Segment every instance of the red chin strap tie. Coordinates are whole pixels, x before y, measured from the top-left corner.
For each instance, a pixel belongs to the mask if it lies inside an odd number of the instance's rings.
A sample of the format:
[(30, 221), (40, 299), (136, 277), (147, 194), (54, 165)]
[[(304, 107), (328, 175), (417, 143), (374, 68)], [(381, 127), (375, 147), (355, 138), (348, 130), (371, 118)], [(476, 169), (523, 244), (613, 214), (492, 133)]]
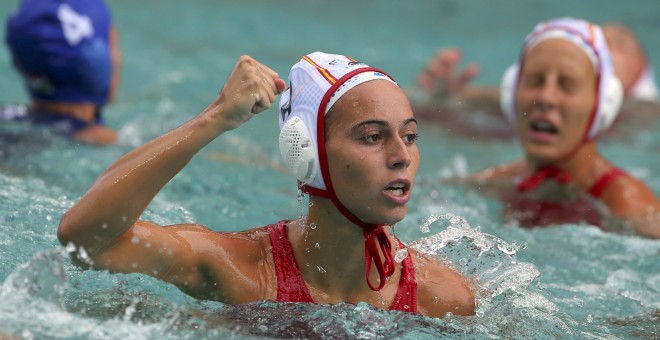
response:
[(540, 184), (546, 180), (554, 180), (561, 184), (568, 184), (571, 180), (571, 174), (568, 172), (559, 168), (552, 166), (548, 166), (538, 169), (533, 175), (528, 177), (524, 179), (519, 183), (517, 188), (519, 192), (524, 192), (533, 190), (537, 188)]
[[(365, 240), (365, 256), (366, 278), (368, 286), (375, 291), (381, 290), (384, 286), (388, 277), (393, 275), (395, 268), (394, 259), (392, 253), (392, 246), (383, 225), (368, 223), (361, 220), (351, 213), (339, 200), (334, 193), (327, 190), (323, 190), (307, 186), (299, 183), (299, 189), (304, 193), (330, 199), (342, 215), (355, 224), (363, 229), (363, 233)], [(379, 274), (380, 283), (377, 287), (373, 285), (370, 279), (370, 272), (373, 261)], [(383, 255), (382, 258), (379, 253), (379, 248)]]
[[(383, 226), (379, 226), (369, 230), (365, 228), (363, 233), (365, 238), (365, 254), (366, 276), (367, 283), (370, 288), (375, 291), (381, 290), (384, 286), (386, 282), (386, 278), (393, 275), (395, 267), (392, 252), (392, 246)], [(372, 261), (375, 265), (379, 275), (380, 282), (378, 287), (375, 287), (370, 280), (370, 272)], [(378, 253), (378, 246), (384, 257), (384, 261)]]

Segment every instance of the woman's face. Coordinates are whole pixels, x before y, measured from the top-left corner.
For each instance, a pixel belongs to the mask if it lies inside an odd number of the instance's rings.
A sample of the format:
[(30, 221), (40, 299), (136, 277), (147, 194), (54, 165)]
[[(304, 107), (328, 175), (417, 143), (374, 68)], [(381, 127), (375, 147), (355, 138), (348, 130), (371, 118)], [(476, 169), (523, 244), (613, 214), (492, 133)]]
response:
[(393, 224), (405, 218), (408, 203), (419, 165), (419, 154), (416, 142), (417, 134), (417, 123), (406, 97), (396, 84), (382, 80), (374, 80), (359, 85), (349, 91), (337, 101), (326, 117), (326, 150), (330, 175), (333, 187), (340, 202), (350, 211), (364, 222), (380, 224)]
[(530, 160), (548, 164), (561, 159), (571, 153), (584, 137), (596, 100), (596, 73), (592, 64), (586, 53), (573, 43), (562, 39), (551, 38), (541, 42), (530, 50), (525, 56), (516, 93), (516, 106), (517, 110), (516, 129), (520, 142)]

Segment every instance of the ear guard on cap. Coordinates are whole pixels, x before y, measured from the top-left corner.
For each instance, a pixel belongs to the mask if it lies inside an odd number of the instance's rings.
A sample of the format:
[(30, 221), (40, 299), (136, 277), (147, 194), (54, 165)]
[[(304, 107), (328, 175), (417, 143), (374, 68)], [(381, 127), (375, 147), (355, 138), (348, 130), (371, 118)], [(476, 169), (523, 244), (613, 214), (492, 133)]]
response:
[(515, 122), (515, 110), (514, 106), (515, 98), (515, 94), (517, 82), (519, 68), (517, 64), (513, 64), (507, 68), (503, 75), (500, 86), (500, 105), (501, 109), (508, 121), (512, 124)]
[(612, 76), (605, 84), (604, 95), (600, 103), (600, 108), (599, 109), (600, 113), (597, 117), (598, 121), (594, 123), (596, 131), (594, 132), (594, 136), (598, 133), (605, 130), (611, 126), (619, 112), (623, 99), (623, 87), (621, 82), (616, 76)]
[(298, 180), (306, 184), (310, 184), (315, 177), (316, 169), (316, 163), (315, 148), (305, 123), (299, 117), (293, 117), (285, 122), (280, 132), (279, 139), (279, 146), (281, 155), (287, 166), (292, 172)]
[(93, 97), (93, 101), (97, 104), (102, 105), (106, 102), (112, 74), (112, 69), (111, 52), (108, 43), (99, 38), (92, 38), (81, 42), (80, 55), (78, 59), (77, 74), (79, 78), (81, 89), (85, 95)]

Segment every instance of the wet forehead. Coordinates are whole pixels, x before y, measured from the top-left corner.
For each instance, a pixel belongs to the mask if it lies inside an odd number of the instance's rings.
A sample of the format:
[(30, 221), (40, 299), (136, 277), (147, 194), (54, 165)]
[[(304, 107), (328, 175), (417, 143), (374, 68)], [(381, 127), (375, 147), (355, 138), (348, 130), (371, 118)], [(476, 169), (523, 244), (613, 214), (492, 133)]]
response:
[(594, 66), (585, 52), (573, 43), (563, 39), (549, 39), (539, 43), (528, 51), (525, 56), (525, 69), (538, 72), (550, 67), (557, 67), (570, 73), (576, 75), (595, 75)]
[(350, 90), (343, 96), (338, 101), (328, 115), (332, 115), (336, 117), (326, 117), (326, 121), (331, 120), (338, 123), (351, 125), (359, 121), (366, 119), (372, 119), (389, 121), (393, 124), (406, 120), (413, 116), (412, 110), (404, 93), (397, 85), (388, 81), (380, 80), (375, 80), (361, 84)]

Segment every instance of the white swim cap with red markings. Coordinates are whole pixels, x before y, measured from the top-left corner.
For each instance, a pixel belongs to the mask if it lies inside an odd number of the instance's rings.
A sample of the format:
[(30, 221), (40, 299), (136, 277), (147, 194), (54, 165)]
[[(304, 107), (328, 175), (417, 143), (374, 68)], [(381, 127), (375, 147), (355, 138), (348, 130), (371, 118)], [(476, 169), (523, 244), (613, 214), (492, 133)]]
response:
[(615, 74), (609, 50), (602, 30), (599, 26), (585, 20), (566, 17), (542, 22), (536, 25), (532, 32), (527, 36), (518, 62), (508, 68), (503, 76), (500, 88), (500, 101), (502, 110), (509, 121), (514, 123), (516, 118), (515, 97), (520, 75), (520, 70), (527, 52), (542, 41), (553, 38), (563, 39), (571, 42), (582, 49), (591, 61), (598, 78), (597, 97), (590, 124), (585, 133), (585, 139), (592, 139), (601, 132), (605, 130), (612, 124), (619, 112), (623, 98), (623, 91), (621, 83)]
[(391, 77), (382, 71), (343, 55), (330, 54), (315, 52), (304, 56), (292, 67), (289, 76), (289, 88), (281, 95), (279, 120), (280, 132), (279, 143), (281, 154), (286, 164), (300, 182), (303, 192), (328, 197), (334, 194), (330, 184), (324, 140), (324, 123), (325, 115), (340, 97), (354, 87), (368, 81), (380, 79), (394, 82)]

